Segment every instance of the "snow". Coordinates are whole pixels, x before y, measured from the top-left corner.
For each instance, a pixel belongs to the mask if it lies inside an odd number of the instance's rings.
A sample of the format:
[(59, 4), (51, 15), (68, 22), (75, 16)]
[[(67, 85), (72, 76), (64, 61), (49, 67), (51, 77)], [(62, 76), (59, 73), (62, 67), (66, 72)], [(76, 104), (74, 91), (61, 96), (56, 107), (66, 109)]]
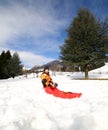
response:
[[(28, 75), (28, 77), (21, 76), (17, 77), (14, 79), (0, 80), (0, 130), (107, 130), (108, 128), (108, 81), (106, 80), (72, 80), (70, 76), (72, 73), (56, 73), (58, 74), (56, 76), (52, 76), (52, 79), (58, 83), (59, 84), (58, 89), (66, 91), (79, 92), (83, 93), (81, 97), (82, 98), (66, 99), (58, 98), (48, 94), (47, 95), (42, 87), (42, 86), (40, 78), (33, 74)], [(77, 76), (77, 72), (72, 74)], [(103, 77), (104, 73), (100, 75)], [(107, 67), (106, 70), (108, 69)]]
[(96, 73), (107, 73), (108, 75), (108, 63), (105, 63), (105, 65), (101, 67), (91, 71), (91, 72)]

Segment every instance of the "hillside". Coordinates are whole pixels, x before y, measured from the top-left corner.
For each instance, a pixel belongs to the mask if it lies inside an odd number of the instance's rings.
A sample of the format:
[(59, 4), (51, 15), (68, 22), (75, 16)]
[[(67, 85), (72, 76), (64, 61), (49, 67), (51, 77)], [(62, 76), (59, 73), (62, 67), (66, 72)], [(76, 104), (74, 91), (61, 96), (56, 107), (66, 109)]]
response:
[[(66, 65), (61, 61), (59, 60), (56, 60), (49, 62), (41, 66), (35, 66), (31, 69), (29, 70), (37, 70), (40, 69), (38, 70), (42, 69), (41, 70), (46, 66), (48, 66), (51, 70), (56, 71), (64, 71), (66, 69)], [(91, 73), (108, 73), (108, 63), (105, 63), (105, 65), (96, 69), (89, 71)], [(75, 68), (80, 68), (78, 66)]]
[(95, 69), (89, 72), (92, 73), (104, 73), (108, 74), (108, 63), (105, 63), (105, 65), (99, 68)]
[(58, 60), (54, 60), (54, 61), (49, 62), (41, 66), (35, 66), (30, 70), (38, 70), (42, 69), (46, 66), (48, 66), (51, 70), (55, 71), (59, 71), (64, 67), (65, 67), (64, 63), (62, 61)]

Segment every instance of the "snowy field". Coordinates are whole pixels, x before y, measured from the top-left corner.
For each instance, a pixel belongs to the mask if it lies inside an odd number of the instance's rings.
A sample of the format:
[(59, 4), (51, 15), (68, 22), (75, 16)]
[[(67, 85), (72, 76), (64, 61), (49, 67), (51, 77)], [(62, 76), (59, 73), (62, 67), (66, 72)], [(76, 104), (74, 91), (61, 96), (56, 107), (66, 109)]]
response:
[[(66, 99), (58, 98), (48, 94), (46, 94), (43, 88), (41, 83), (40, 78), (36, 78), (36, 76), (32, 74), (27, 77), (29, 78), (27, 78), (23, 76), (14, 78), (16, 79), (0, 80), (0, 130), (108, 130), (108, 80), (71, 80), (71, 75), (70, 77), (67, 73), (63, 73), (52, 77), (54, 81), (55, 81), (59, 84), (58, 89), (66, 91), (79, 92), (83, 93), (81, 97), (82, 98)], [(103, 77), (103, 74), (100, 75)]]

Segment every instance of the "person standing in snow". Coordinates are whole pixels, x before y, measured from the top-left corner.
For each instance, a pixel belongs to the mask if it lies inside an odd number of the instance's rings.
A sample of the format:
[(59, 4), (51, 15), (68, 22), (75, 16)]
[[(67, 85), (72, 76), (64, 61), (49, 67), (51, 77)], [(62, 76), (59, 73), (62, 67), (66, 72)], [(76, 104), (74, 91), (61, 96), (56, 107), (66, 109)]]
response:
[(54, 82), (53, 81), (49, 73), (49, 67), (47, 66), (45, 66), (43, 72), (40, 77), (43, 85), (43, 87), (53, 87), (53, 88), (58, 86), (58, 84)]

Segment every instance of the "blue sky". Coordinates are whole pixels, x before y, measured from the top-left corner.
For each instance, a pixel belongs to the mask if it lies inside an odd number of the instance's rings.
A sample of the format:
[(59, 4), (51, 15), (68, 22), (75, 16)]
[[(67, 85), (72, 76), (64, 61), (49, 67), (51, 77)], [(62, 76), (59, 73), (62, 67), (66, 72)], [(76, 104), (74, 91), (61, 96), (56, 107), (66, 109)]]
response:
[(17, 51), (23, 64), (27, 67), (32, 67), (35, 65), (41, 65), (50, 61), (57, 59), (59, 59), (60, 51), (59, 47), (64, 44), (64, 39), (65, 39), (67, 35), (66, 30), (75, 16), (76, 16), (79, 8), (89, 8), (94, 15), (102, 19), (108, 17), (108, 1), (106, 0), (0, 0), (0, 53), (4, 50), (10, 50), (12, 54), (13, 53)]

